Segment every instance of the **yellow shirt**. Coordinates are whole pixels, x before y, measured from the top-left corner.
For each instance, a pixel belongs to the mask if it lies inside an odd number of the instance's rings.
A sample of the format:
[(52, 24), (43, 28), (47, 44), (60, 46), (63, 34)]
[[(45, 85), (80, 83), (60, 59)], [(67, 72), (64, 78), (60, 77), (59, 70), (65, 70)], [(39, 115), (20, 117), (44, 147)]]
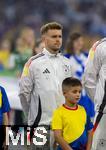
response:
[(76, 109), (72, 110), (74, 109), (70, 109), (66, 108), (64, 105), (55, 110), (53, 115), (52, 122), (52, 128), (53, 130), (57, 129), (61, 129), (63, 133), (63, 137), (66, 142), (71, 143), (80, 137), (83, 133), (84, 132), (87, 118), (85, 108), (79, 105), (78, 105)]

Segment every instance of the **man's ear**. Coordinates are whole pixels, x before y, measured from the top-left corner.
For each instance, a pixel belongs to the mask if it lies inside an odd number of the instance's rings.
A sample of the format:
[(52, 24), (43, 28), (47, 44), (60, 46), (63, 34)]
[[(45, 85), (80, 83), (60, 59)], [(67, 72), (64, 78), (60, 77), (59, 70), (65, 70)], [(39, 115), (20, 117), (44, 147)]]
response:
[(45, 35), (42, 35), (41, 38), (42, 42), (45, 42)]

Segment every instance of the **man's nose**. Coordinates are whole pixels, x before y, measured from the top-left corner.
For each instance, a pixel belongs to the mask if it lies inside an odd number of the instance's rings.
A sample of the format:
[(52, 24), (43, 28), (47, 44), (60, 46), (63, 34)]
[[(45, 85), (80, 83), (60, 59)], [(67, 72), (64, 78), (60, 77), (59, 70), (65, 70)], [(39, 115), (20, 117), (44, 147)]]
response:
[(57, 36), (56, 41), (59, 42), (60, 40), (59, 36), (58, 38)]

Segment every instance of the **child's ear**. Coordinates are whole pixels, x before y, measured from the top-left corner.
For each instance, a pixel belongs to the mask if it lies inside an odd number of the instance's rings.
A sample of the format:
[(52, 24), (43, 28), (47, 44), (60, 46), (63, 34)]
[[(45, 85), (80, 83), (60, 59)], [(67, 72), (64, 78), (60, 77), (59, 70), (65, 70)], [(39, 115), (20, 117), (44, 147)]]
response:
[(63, 91), (63, 95), (66, 96), (66, 91)]
[(64, 94), (67, 92), (63, 91), (63, 95)]

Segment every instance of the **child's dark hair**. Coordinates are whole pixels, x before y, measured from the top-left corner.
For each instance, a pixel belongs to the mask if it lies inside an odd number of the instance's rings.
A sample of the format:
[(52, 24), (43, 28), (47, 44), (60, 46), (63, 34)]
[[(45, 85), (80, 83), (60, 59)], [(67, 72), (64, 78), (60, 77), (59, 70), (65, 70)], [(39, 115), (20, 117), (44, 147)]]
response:
[(63, 92), (66, 88), (77, 86), (81, 86), (82, 88), (82, 84), (80, 80), (76, 78), (72, 77), (67, 77), (69, 78), (64, 79), (62, 83), (62, 88)]

